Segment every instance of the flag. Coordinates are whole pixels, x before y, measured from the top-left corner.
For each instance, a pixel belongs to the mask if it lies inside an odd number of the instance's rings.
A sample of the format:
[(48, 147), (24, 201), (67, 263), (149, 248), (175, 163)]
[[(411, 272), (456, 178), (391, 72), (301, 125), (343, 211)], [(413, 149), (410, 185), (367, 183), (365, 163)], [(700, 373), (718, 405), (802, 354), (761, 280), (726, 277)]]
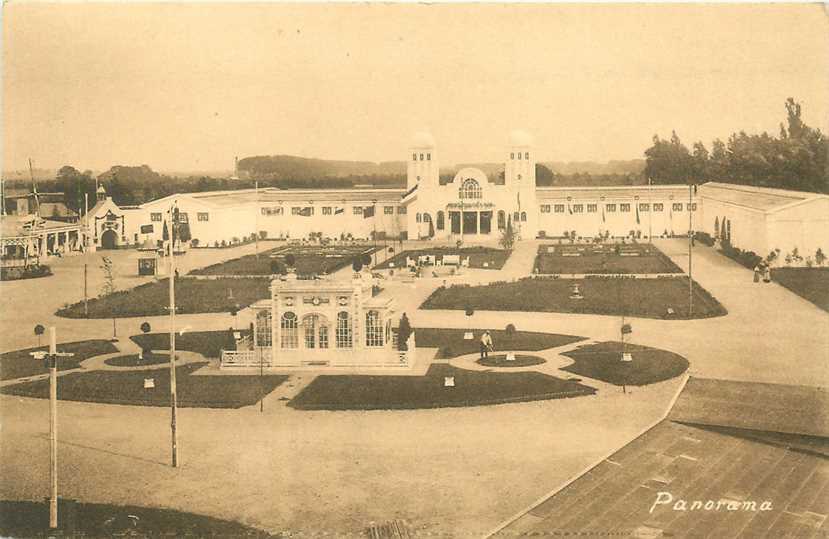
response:
[(312, 215), (312, 212), (313, 208), (311, 207), (304, 207), (299, 210), (299, 215), (308, 217)]
[(640, 224), (639, 205), (638, 203), (635, 204), (636, 210), (636, 223), (639, 224)]
[(344, 208), (342, 207), (337, 206), (335, 209), (334, 213), (335, 215), (344, 213)]
[(369, 218), (374, 217), (375, 211), (375, 206), (368, 206), (364, 208), (363, 215), (364, 218)]

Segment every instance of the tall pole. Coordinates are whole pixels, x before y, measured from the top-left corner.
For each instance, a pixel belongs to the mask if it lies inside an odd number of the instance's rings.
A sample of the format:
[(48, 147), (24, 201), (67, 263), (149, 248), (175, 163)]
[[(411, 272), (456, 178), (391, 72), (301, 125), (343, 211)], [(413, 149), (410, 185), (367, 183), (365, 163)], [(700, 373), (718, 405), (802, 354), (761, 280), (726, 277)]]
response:
[(255, 179), (255, 198), (256, 202), (255, 215), (255, 255), (258, 260), (259, 256), (259, 247), (258, 243), (259, 233), (259, 228), (258, 224), (259, 220), (259, 213), (261, 212), (259, 200), (258, 179)]
[(170, 303), (169, 307), (170, 317), (169, 340), (170, 338), (170, 380), (171, 402), (171, 433), (172, 467), (178, 467), (177, 434), (177, 405), (176, 382), (176, 368), (175, 364), (176, 348), (175, 323), (175, 276), (174, 245), (176, 234), (175, 232), (176, 226), (175, 220), (177, 217), (174, 210), (175, 204), (170, 208), (170, 218), (171, 226), (169, 248), (169, 297)]
[(48, 358), (50, 378), (50, 489), (49, 524), (51, 529), (56, 529), (58, 525), (58, 498), (57, 483), (58, 479), (57, 456), (57, 364), (56, 331), (54, 325), (50, 329), (50, 353)]
[(377, 232), (376, 228), (377, 212), (377, 201), (373, 199), (372, 203), (373, 213), (372, 217), (373, 233), (373, 250), (374, 266), (378, 265), (377, 264)]
[(693, 204), (692, 200), (693, 194), (693, 189), (692, 184), (689, 180), (689, 200), (688, 204), (689, 224), (688, 245), (689, 267), (688, 275), (689, 277), (689, 319), (692, 315), (693, 311), (693, 290), (692, 267), (692, 260), (693, 230), (693, 210), (692, 212)]
[(88, 205), (88, 193), (84, 192), (84, 217), (85, 219), (83, 245), (84, 251), (84, 314), (87, 319), (88, 317), (88, 253), (89, 247), (88, 236), (89, 228)]
[(648, 201), (649, 213), (649, 243), (652, 243), (652, 216), (654, 210), (652, 200), (652, 179), (648, 176), (648, 197), (649, 203)]

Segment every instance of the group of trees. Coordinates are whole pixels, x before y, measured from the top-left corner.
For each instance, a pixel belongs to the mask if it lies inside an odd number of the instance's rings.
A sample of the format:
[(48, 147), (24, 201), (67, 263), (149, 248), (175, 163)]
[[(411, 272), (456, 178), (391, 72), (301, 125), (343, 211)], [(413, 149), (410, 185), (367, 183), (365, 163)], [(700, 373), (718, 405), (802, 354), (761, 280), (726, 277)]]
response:
[(675, 131), (668, 141), (655, 134), (652, 146), (645, 151), (646, 160), (645, 175), (656, 183), (667, 184), (714, 181), (824, 193), (829, 193), (829, 140), (817, 129), (804, 124), (801, 117), (801, 105), (790, 97), (785, 104), (787, 115), (786, 123), (780, 123), (780, 134), (776, 137), (766, 133), (750, 135), (743, 131), (731, 135), (725, 143), (719, 139), (713, 140), (710, 152), (701, 141), (694, 143), (690, 151), (681, 141)]

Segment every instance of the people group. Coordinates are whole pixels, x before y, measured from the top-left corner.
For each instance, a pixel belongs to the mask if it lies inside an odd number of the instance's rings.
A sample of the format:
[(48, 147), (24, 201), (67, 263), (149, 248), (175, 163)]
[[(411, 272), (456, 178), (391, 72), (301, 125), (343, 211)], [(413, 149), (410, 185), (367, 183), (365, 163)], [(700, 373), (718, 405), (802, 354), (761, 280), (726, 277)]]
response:
[(760, 261), (754, 268), (754, 282), (756, 283), (760, 282), (761, 277), (764, 283), (771, 283), (771, 269), (770, 265), (763, 261)]

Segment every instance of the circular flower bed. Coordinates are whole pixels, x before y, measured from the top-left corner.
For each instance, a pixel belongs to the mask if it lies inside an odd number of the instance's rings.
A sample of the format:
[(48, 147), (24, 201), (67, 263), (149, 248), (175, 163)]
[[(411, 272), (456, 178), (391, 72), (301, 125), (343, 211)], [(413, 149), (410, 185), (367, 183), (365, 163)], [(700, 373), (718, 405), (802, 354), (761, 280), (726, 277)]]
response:
[(505, 354), (499, 354), (497, 355), (491, 355), (487, 358), (479, 359), (475, 362), (483, 366), (494, 367), (504, 367), (508, 368), (513, 367), (523, 367), (537, 365), (545, 363), (547, 361), (539, 356), (515, 354), (515, 360), (508, 361)]
[(169, 354), (158, 354), (154, 353), (149, 355), (145, 355), (143, 359), (139, 360), (137, 354), (133, 354), (115, 357), (105, 360), (104, 363), (111, 366), (118, 367), (131, 367), (157, 365), (170, 362), (170, 358)]

